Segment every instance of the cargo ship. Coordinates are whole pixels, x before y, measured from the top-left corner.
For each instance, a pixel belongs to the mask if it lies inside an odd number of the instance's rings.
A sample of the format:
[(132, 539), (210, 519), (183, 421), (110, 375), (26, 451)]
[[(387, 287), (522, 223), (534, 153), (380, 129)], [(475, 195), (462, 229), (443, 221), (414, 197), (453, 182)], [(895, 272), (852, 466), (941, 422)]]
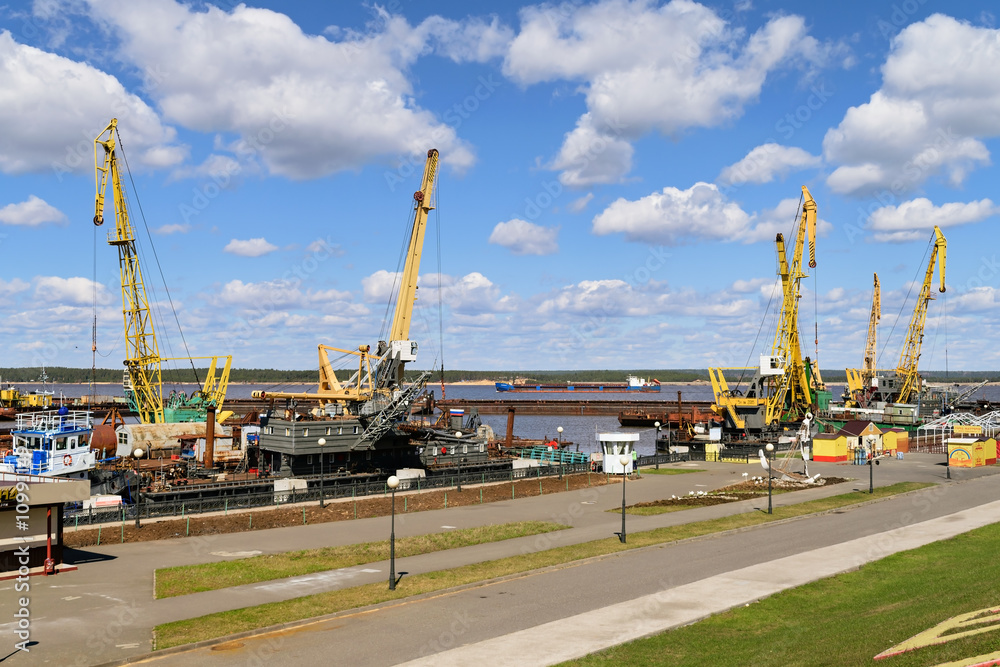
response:
[(577, 393), (606, 392), (660, 392), (660, 383), (657, 379), (648, 380), (634, 376), (628, 376), (625, 383), (607, 383), (591, 382), (556, 384), (545, 384), (533, 383), (519, 378), (512, 383), (496, 382), (495, 387), (497, 392), (573, 392)]

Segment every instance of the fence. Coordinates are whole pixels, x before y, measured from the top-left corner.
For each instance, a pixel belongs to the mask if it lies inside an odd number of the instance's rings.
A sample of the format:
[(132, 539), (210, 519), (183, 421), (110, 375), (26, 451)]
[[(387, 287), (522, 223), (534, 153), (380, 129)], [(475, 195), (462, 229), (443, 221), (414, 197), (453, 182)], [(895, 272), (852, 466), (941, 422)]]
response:
[[(321, 496), (320, 479), (311, 479), (309, 488), (247, 494), (215, 495), (208, 497), (159, 502), (143, 499), (138, 504), (96, 509), (67, 509), (64, 513), (63, 526), (74, 526), (135, 520), (137, 513), (140, 519), (185, 516), (204, 513), (233, 511), (319, 501)], [(450, 488), (463, 484), (485, 484), (555, 476), (590, 471), (590, 463), (580, 463), (514, 469), (508, 468), (486, 471), (474, 471), (401, 479), (397, 492)], [(327, 500), (370, 497), (389, 494), (385, 480), (353, 482), (334, 479), (326, 481), (322, 488), (322, 497)]]

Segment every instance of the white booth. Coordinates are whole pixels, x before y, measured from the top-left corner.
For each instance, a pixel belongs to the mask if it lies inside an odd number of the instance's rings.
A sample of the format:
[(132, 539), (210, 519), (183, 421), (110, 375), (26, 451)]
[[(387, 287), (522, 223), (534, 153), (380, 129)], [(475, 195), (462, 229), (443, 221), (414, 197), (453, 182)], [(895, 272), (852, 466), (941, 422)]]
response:
[[(639, 439), (639, 433), (600, 433), (596, 436), (600, 445), (603, 456), (603, 469), (605, 473), (614, 474), (629, 474), (633, 472), (633, 452)], [(628, 459), (626, 466), (621, 465), (620, 457), (623, 453)]]

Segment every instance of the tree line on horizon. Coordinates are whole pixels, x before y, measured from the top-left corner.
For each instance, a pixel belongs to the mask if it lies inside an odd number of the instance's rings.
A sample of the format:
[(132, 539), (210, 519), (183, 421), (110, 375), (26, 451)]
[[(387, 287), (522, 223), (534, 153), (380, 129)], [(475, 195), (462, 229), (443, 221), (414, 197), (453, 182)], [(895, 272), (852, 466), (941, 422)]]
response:
[[(709, 381), (707, 369), (661, 369), (623, 370), (532, 370), (520, 371), (498, 370), (446, 370), (443, 377), (446, 383), (478, 381), (512, 381), (519, 378), (532, 382), (551, 384), (582, 382), (625, 382), (627, 375), (635, 375), (650, 380), (656, 379), (665, 384), (677, 382)], [(319, 379), (317, 370), (260, 369), (256, 368), (241, 369), (233, 368), (230, 373), (230, 382), (262, 384), (297, 383), (314, 383)], [(51, 367), (45, 369), (48, 382), (59, 383), (121, 383), (122, 369)], [(964, 383), (1000, 378), (1000, 371), (923, 371), (922, 375), (927, 379), (939, 382), (949, 381)], [(0, 368), (0, 380), (11, 383), (34, 383), (40, 381), (41, 369), (37, 367), (20, 367), (16, 368)], [(164, 368), (161, 372), (165, 383), (190, 383), (204, 381), (207, 369)], [(827, 383), (843, 383), (847, 379), (843, 370), (823, 369), (822, 374)], [(415, 380), (421, 371), (411, 370), (406, 372), (406, 381)], [(728, 381), (737, 381), (740, 376), (738, 372), (728, 371), (726, 375)], [(434, 383), (440, 382), (441, 374), (436, 370), (429, 382)], [(747, 381), (752, 374), (743, 376)]]

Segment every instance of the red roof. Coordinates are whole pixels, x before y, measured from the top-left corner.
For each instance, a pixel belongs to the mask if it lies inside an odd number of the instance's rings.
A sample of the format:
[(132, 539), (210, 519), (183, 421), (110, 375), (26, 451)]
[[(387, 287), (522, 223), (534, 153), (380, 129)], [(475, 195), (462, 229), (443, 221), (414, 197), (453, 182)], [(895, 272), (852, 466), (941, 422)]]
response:
[[(867, 429), (869, 425), (874, 426), (874, 423), (868, 420), (853, 420), (848, 422), (842, 427), (838, 433), (855, 437), (858, 436)], [(876, 432), (881, 433), (883, 432), (876, 427), (875, 428)]]

